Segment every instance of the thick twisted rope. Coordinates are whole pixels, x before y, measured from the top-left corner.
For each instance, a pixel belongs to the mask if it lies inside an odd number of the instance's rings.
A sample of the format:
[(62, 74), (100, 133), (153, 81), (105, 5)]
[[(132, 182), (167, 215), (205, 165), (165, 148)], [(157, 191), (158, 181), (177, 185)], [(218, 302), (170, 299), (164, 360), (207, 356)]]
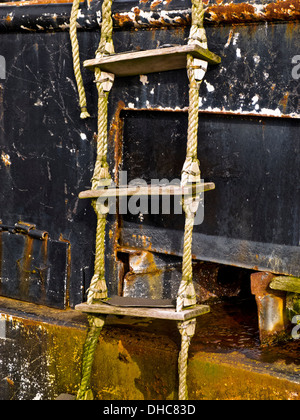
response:
[(84, 119), (90, 117), (90, 116), (87, 110), (87, 104), (85, 90), (82, 77), (80, 63), (79, 47), (77, 35), (77, 22), (80, 0), (74, 0), (71, 13), (70, 22), (70, 36), (72, 48), (73, 60), (73, 65), (76, 82), (79, 96), (79, 103), (81, 110), (80, 118)]
[[(91, 305), (94, 301), (94, 299), (107, 299), (107, 287), (105, 279), (105, 237), (106, 217), (98, 213), (96, 209), (95, 210), (98, 216), (97, 221), (96, 240), (95, 253), (94, 274), (92, 278), (88, 292), (87, 303)], [(94, 208), (96, 207), (94, 204)]]
[(98, 317), (88, 316), (90, 326), (85, 343), (84, 348), (84, 354), (82, 366), (82, 373), (81, 382), (79, 390), (77, 394), (77, 400), (93, 400), (93, 394), (91, 390), (91, 374), (97, 345), (100, 334), (105, 323), (105, 317)]
[[(198, 128), (199, 88), (205, 72), (205, 64), (200, 72), (196, 73), (196, 61), (192, 55), (187, 54), (187, 70), (189, 82), (189, 102), (187, 146), (186, 159), (183, 166), (181, 182), (182, 186), (186, 186), (190, 182), (200, 182), (200, 173), (199, 162), (197, 158), (198, 134)], [(192, 256), (192, 242), (194, 221), (199, 202), (199, 198), (190, 197), (187, 199), (183, 198), (183, 208), (186, 216), (183, 249), (182, 272), (182, 280), (178, 292), (176, 310), (181, 311), (187, 306), (196, 304), (196, 296), (193, 281)], [(178, 327), (182, 338), (181, 349), (179, 356), (178, 366), (179, 378), (179, 400), (184, 400), (188, 399), (187, 381), (188, 355), (191, 340), (195, 333), (196, 323), (196, 319), (178, 323)], [(189, 39), (189, 44), (198, 44), (207, 49), (207, 41), (203, 24), (204, 10), (202, 0), (193, 0), (192, 9), (192, 24)]]
[(181, 350), (179, 356), (178, 366), (179, 380), (179, 385), (178, 400), (188, 400), (187, 378), (188, 358), (188, 354), (191, 341), (195, 333), (196, 325), (196, 318), (188, 321), (178, 323), (178, 327), (182, 338), (181, 346)]
[[(108, 99), (109, 92), (112, 86), (113, 77), (97, 68), (95, 70), (95, 78), (98, 94), (98, 115), (97, 156), (92, 181), (92, 189), (96, 189), (102, 185), (107, 185), (111, 179), (108, 168), (107, 159), (107, 121)], [(87, 301), (88, 304), (93, 304), (96, 299), (107, 299), (107, 287), (105, 279), (105, 243), (106, 211), (94, 200), (92, 204), (97, 215), (97, 224), (95, 253), (94, 274), (89, 287)], [(93, 399), (92, 392), (90, 388), (91, 374), (94, 357), (100, 333), (105, 323), (105, 317), (93, 316), (89, 316), (90, 327), (84, 348), (82, 370), (82, 378), (79, 391), (76, 400)], [(112, 0), (104, 0), (102, 7), (102, 18), (101, 39), (96, 54), (97, 57), (112, 53), (113, 52), (112, 31), (113, 27), (112, 23), (111, 10)]]
[[(98, 94), (98, 124), (97, 147), (97, 155), (94, 172), (92, 180), (92, 189), (97, 189), (103, 181), (107, 184), (111, 179), (108, 168), (107, 159), (107, 143), (108, 119), (107, 115), (108, 109), (108, 98), (113, 79), (109, 79), (109, 76), (96, 67), (95, 72), (95, 78)], [(94, 299), (103, 299), (107, 298), (107, 289), (105, 279), (105, 237), (106, 215), (101, 212), (101, 209), (97, 208), (97, 205), (94, 201), (93, 206), (96, 212), (97, 216), (96, 247), (95, 254), (95, 268), (94, 273), (89, 290), (87, 303), (92, 304)], [(112, 39), (112, 34), (113, 26), (111, 12), (112, 0), (104, 0), (102, 7), (102, 25), (100, 42), (96, 52), (97, 57), (111, 53), (114, 51)]]
[(101, 77), (101, 71), (99, 72), (95, 72), (97, 88), (98, 90), (98, 124), (97, 147), (97, 156), (92, 181), (92, 189), (97, 189), (100, 180), (109, 178), (108, 166), (107, 161), (107, 120), (108, 98), (108, 92), (103, 91), (102, 83), (99, 81)]
[[(198, 126), (199, 90), (201, 81), (196, 75), (195, 69), (196, 69), (194, 56), (187, 54), (187, 70), (189, 82), (189, 102), (188, 123), (187, 146), (186, 159), (182, 170), (181, 185), (185, 186), (189, 183), (191, 178), (197, 177), (200, 183), (200, 174), (199, 163), (197, 157), (198, 135)], [(185, 306), (196, 304), (196, 298), (193, 283), (192, 256), (192, 239), (195, 215), (197, 210), (194, 200), (187, 199), (183, 199), (183, 207), (186, 216), (185, 227), (183, 251), (182, 272), (182, 280), (178, 291), (177, 304), (176, 308), (179, 313)], [(192, 24), (189, 39), (189, 44), (200, 44), (207, 48), (205, 30), (203, 24), (204, 10), (202, 0), (193, 0), (192, 9)]]
[[(107, 116), (109, 91), (111, 86), (106, 86), (107, 83), (111, 83), (114, 79), (107, 80), (108, 75), (100, 70), (99, 68), (95, 68), (95, 80), (98, 93), (98, 126), (97, 149), (97, 157), (92, 182), (92, 189), (96, 189), (98, 187), (100, 179), (109, 179), (110, 177), (108, 170), (107, 157)], [(104, 0), (102, 7), (102, 19), (101, 36), (99, 45), (96, 51), (96, 57), (100, 57), (114, 53), (114, 49), (112, 37), (113, 26), (113, 22), (111, 14), (112, 0)]]

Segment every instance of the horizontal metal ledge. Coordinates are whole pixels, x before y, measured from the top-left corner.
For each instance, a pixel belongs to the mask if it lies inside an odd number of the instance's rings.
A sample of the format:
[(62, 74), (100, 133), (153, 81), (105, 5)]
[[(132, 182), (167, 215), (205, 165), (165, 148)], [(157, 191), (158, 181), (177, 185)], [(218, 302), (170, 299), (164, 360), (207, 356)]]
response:
[(215, 183), (204, 183), (199, 185), (185, 187), (179, 186), (158, 186), (154, 185), (142, 186), (129, 186), (123, 187), (103, 188), (95, 190), (90, 190), (84, 191), (79, 194), (79, 198), (83, 199), (88, 198), (111, 197), (123, 197), (136, 195), (141, 196), (160, 196), (164, 195), (173, 196), (187, 196), (195, 194), (198, 194), (215, 189)]
[(210, 307), (206, 305), (197, 305), (194, 307), (178, 312), (173, 308), (161, 308), (139, 307), (129, 307), (111, 306), (107, 304), (103, 303), (99, 303), (91, 304), (83, 303), (76, 306), (75, 309), (81, 312), (90, 314), (109, 315), (125, 316), (147, 318), (181, 321), (186, 321), (192, 319), (210, 312)]
[(187, 54), (191, 54), (196, 58), (206, 61), (210, 64), (218, 64), (221, 62), (221, 58), (208, 50), (196, 45), (182, 45), (173, 47), (161, 48), (149, 50), (116, 54), (99, 58), (88, 60), (84, 62), (84, 67), (92, 69), (97, 67), (106, 72), (112, 73), (120, 77), (131, 76), (179, 69), (186, 68), (187, 64)]
[[(40, 32), (45, 31), (68, 31), (72, 3), (48, 3), (44, 0), (34, 0), (32, 1), (23, 1), (0, 3), (0, 32), (15, 31), (27, 32), (32, 31)], [(150, 2), (142, 3), (138, 1), (122, 2), (113, 2), (112, 11), (114, 27), (123, 29), (140, 28), (149, 28), (180, 27), (191, 26), (191, 3), (178, 0), (173, 0), (169, 2)], [(277, 1), (265, 1), (251, 3), (247, 2), (233, 2), (222, 4), (210, 4), (206, 9), (204, 19), (206, 24), (229, 24), (267, 22), (288, 22), (300, 19), (300, 7), (299, 0)], [(99, 30), (99, 20), (97, 14), (101, 9), (101, 2), (92, 2), (89, 9), (82, 5), (80, 15), (78, 19), (78, 27), (83, 30)]]
[[(266, 271), (276, 274), (296, 277), (300, 277), (300, 246), (283, 245), (274, 243), (257, 242), (251, 241), (246, 238), (237, 239), (223, 236), (210, 236), (197, 232), (197, 226), (193, 233), (193, 242), (192, 253), (194, 259), (202, 261), (208, 261), (226, 265), (232, 265), (258, 271)], [(136, 249), (149, 250), (152, 252), (164, 253), (181, 257), (183, 246), (183, 232), (179, 230), (164, 229), (153, 226), (149, 226), (123, 221), (123, 225), (120, 231), (120, 245), (123, 247), (131, 247)]]

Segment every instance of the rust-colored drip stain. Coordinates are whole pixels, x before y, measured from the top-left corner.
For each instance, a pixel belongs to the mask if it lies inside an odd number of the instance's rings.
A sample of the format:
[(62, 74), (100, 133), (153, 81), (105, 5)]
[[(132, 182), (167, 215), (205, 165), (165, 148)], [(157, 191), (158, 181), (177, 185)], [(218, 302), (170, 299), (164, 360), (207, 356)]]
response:
[[(71, 268), (71, 255), (72, 257), (71, 248), (71, 242), (67, 239), (64, 238), (62, 234), (61, 233), (59, 240), (68, 244), (67, 259), (67, 273), (66, 292), (66, 306), (69, 306), (70, 297), (69, 294), (70, 288)], [(48, 243), (44, 244), (46, 252), (47, 252), (47, 244)], [(48, 258), (47, 253), (45, 259)]]
[(28, 298), (30, 282), (30, 278), (32, 273), (31, 267), (33, 250), (33, 238), (32, 238), (28, 236), (26, 238), (26, 243), (25, 245), (23, 258), (17, 261), (18, 269), (19, 267), (20, 285), (20, 294), (25, 297)]
[[(2, 231), (0, 231), (0, 293), (1, 295), (2, 283), (2, 268), (3, 254), (2, 237)], [(1, 221), (0, 223), (1, 225)]]
[(119, 179), (118, 180), (119, 174), (119, 168), (122, 162), (122, 158), (123, 138), (122, 134), (123, 130), (123, 121), (121, 117), (121, 111), (125, 109), (125, 104), (123, 101), (119, 101), (115, 110), (111, 125), (108, 136), (108, 142), (111, 149), (114, 149), (115, 174), (114, 178), (114, 182), (118, 185)]
[(286, 92), (283, 97), (280, 101), (279, 104), (283, 111), (284, 112), (286, 112), (286, 110), (288, 103), (290, 92)]
[(45, 239), (42, 243), (41, 249), (43, 265), (43, 268), (39, 270), (39, 273), (41, 281), (41, 289), (42, 299), (45, 303), (46, 301), (46, 274), (47, 270), (46, 270), (48, 263), (48, 236), (47, 234)]

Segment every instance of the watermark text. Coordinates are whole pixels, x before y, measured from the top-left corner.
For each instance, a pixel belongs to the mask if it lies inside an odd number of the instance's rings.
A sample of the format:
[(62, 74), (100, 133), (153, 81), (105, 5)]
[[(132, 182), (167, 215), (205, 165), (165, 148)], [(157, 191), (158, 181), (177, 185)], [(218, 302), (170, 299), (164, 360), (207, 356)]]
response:
[(6, 79), (6, 62), (5, 58), (1, 55), (0, 56), (0, 81), (2, 78), (2, 80)]
[(292, 320), (292, 324), (296, 324), (296, 325), (292, 330), (292, 338), (296, 340), (299, 340), (300, 338), (300, 315), (295, 315)]
[[(103, 213), (124, 215), (126, 214), (137, 215), (142, 222), (144, 215), (150, 214), (155, 215), (161, 214), (166, 215), (174, 214), (177, 215), (183, 214), (183, 203), (191, 208), (194, 214), (194, 225), (199, 225), (203, 223), (204, 217), (204, 183), (203, 179), (186, 189), (181, 189), (181, 183), (180, 179), (174, 179), (170, 181), (166, 179), (152, 179), (149, 185), (144, 179), (137, 179), (127, 182), (127, 171), (120, 171), (119, 176), (119, 190), (113, 182), (110, 186), (104, 187), (105, 194), (99, 197), (97, 201), (98, 209)], [(115, 192), (110, 195), (110, 190)], [(176, 189), (177, 193), (173, 194)]]
[(295, 80), (299, 80), (300, 78), (300, 55), (295, 55), (292, 59), (292, 64), (296, 65), (292, 68), (292, 78)]

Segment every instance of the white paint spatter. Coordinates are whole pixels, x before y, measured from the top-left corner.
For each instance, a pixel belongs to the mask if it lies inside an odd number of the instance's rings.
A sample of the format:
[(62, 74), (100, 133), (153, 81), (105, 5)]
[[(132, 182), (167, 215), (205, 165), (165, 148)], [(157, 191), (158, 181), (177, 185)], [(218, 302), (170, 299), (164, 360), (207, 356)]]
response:
[(35, 101), (34, 106), (41, 107), (44, 105), (40, 98), (38, 98), (36, 102)]
[(259, 55), (255, 54), (253, 57), (253, 60), (256, 66), (260, 63), (261, 59)]
[(205, 80), (204, 82), (205, 82), (207, 89), (208, 92), (214, 92), (215, 90), (214, 86), (210, 84), (210, 83)]
[(238, 32), (234, 34), (233, 39), (233, 46), (237, 45), (237, 44), (240, 34), (239, 32)]
[(252, 105), (253, 105), (257, 104), (259, 100), (259, 96), (257, 95), (255, 95), (252, 99)]
[(236, 56), (237, 58), (241, 58), (241, 50), (242, 49), (238, 48), (236, 50)]

